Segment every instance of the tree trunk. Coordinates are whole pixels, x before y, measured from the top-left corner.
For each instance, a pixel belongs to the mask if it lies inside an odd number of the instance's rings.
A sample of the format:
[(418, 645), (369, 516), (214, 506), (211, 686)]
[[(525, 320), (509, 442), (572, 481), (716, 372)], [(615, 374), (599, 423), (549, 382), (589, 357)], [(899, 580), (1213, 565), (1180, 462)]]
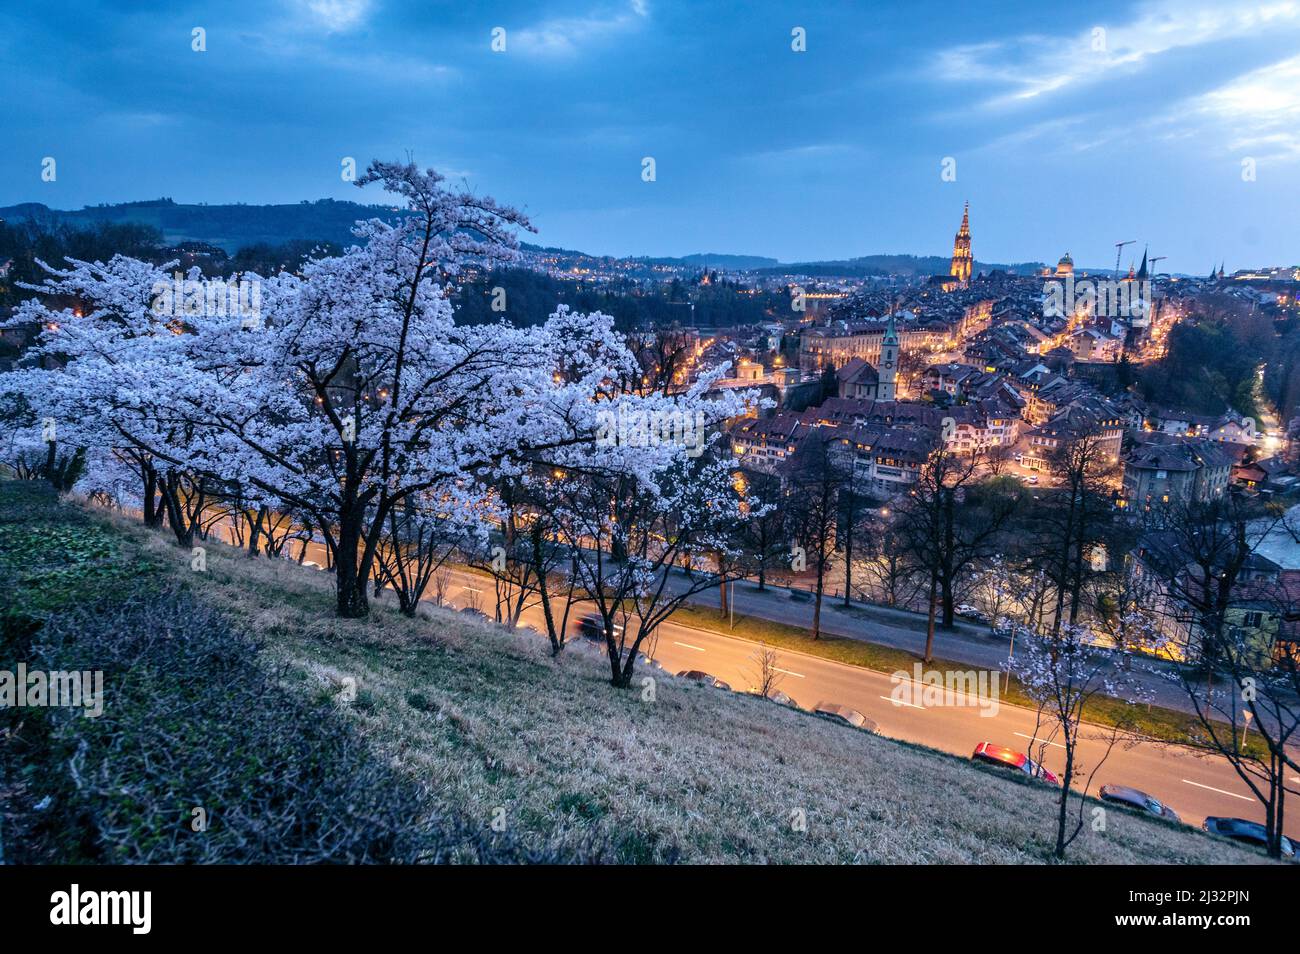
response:
[(165, 477), (163, 483), (163, 494), (169, 524), (179, 546), (187, 549), (192, 548), (194, 537), (194, 526), (186, 516), (180, 493), (180, 477), (173, 473)]
[(145, 465), (143, 504), (143, 517), (146, 527), (157, 528), (161, 526), (162, 518), (162, 510), (157, 499), (159, 481), (157, 472), (151, 465)]
[(563, 641), (559, 638), (551, 605), (543, 549), (544, 523), (539, 519), (534, 521), (530, 534), (533, 561), (538, 581), (538, 590), (551, 648), (552, 656), (557, 656), (563, 647)]
[(932, 573), (930, 580), (928, 600), (927, 636), (923, 661), (928, 664), (934, 659), (932, 654), (935, 636), (936, 608), (938, 583), (937, 576)]
[(821, 632), (820, 630), (821, 614), (824, 591), (824, 584), (825, 570), (824, 561), (819, 558), (816, 578), (812, 630), (814, 639), (820, 639)]
[(852, 522), (852, 515), (850, 515), (850, 524), (846, 530), (845, 549), (844, 585), (843, 604), (846, 608), (851, 606), (851, 593), (853, 541)]
[(1059, 860), (1064, 860), (1066, 847), (1066, 833), (1068, 810), (1068, 803), (1073, 773), (1073, 763), (1074, 759), (1073, 744), (1068, 744), (1066, 748), (1066, 762), (1062, 780), (1062, 786), (1058, 805), (1057, 836), (1054, 855)]
[(361, 539), (361, 513), (342, 513), (340, 517), (337, 551), (335, 555), (335, 567), (337, 598), (337, 615), (343, 618), (365, 618), (369, 612), (367, 593), (368, 580), (359, 572), (358, 562)]
[(257, 556), (258, 552), (258, 545), (263, 521), (268, 515), (267, 508), (264, 506), (258, 508), (256, 515), (250, 522), (249, 537), (247, 551), (247, 556), (251, 558)]

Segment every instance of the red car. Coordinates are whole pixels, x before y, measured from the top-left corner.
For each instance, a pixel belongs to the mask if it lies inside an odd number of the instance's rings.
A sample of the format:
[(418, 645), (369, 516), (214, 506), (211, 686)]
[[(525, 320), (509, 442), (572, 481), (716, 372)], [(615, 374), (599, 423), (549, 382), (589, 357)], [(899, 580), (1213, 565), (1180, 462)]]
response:
[(1043, 781), (1058, 787), (1061, 783), (1059, 777), (1022, 753), (990, 742), (982, 742), (976, 747), (972, 756), (972, 760), (1002, 768), (1010, 768), (1021, 772), (1033, 779)]

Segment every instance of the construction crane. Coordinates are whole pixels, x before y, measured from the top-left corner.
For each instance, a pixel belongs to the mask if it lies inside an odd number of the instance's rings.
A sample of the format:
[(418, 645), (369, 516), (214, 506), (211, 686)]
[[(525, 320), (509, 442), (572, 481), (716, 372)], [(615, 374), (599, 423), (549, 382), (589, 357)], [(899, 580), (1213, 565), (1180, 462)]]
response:
[(1129, 244), (1134, 244), (1136, 240), (1128, 240), (1115, 243), (1117, 250), (1115, 273), (1115, 277), (1118, 278), (1119, 274), (1121, 256), (1123, 247)]
[(1155, 264), (1159, 261), (1166, 259), (1168, 256), (1159, 256), (1157, 257), (1149, 257), (1148, 260), (1149, 271), (1150, 277), (1154, 278), (1156, 274)]

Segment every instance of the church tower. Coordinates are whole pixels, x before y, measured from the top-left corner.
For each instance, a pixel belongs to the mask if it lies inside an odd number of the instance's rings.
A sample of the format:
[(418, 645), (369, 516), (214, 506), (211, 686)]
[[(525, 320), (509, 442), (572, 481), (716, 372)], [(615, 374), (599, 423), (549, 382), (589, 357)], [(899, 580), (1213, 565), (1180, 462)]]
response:
[(877, 399), (881, 401), (896, 401), (896, 381), (899, 350), (899, 339), (892, 311), (889, 316), (882, 343), (880, 363), (878, 373)]
[(973, 262), (971, 247), (971, 236), (969, 224), (969, 203), (967, 200), (960, 228), (955, 238), (950, 274), (962, 283), (968, 282), (972, 274)]

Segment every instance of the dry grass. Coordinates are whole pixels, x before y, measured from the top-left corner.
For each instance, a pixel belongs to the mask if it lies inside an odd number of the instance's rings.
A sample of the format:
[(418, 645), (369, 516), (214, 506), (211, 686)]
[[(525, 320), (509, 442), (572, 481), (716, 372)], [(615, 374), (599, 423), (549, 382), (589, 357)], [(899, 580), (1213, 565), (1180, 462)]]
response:
[[(381, 603), (367, 622), (334, 619), (329, 576), (282, 562), (248, 559), (236, 550), (208, 543), (208, 573), (190, 573), (187, 554), (138, 528), (120, 524), (129, 535), (229, 613), (319, 692), (334, 692), (351, 676), (360, 690), (349, 711), (373, 746), (401, 770), (428, 784), (439, 799), (488, 825), (498, 816), (525, 842), (603, 847), (609, 861), (963, 863), (1039, 863), (1049, 860), (1055, 805), (1052, 792), (980, 769), (944, 754), (872, 736), (760, 700), (687, 683), (650, 669), (655, 692), (612, 690), (604, 658), (576, 644), (552, 661), (544, 639), (472, 620), (448, 611), (430, 610), (427, 619), (407, 620)], [(1086, 832), (1070, 853), (1080, 863), (1215, 863), (1263, 861), (1262, 856), (1182, 828), (1110, 810), (1105, 833)], [(806, 817), (806, 831), (796, 831), (796, 812)]]

